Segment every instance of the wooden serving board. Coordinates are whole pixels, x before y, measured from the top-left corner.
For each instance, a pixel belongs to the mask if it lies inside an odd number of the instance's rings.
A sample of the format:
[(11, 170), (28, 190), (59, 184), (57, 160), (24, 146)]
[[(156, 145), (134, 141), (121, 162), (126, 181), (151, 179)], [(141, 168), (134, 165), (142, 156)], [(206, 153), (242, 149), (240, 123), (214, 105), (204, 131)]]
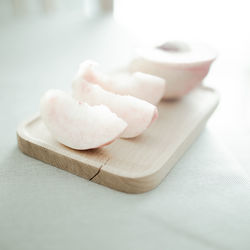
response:
[(21, 151), (30, 156), (84, 178), (120, 191), (131, 193), (140, 193), (148, 191), (154, 188), (159, 184), (182, 155), (189, 147), (198, 135), (208, 119), (215, 109), (219, 99), (217, 94), (211, 89), (204, 87), (199, 87), (181, 100), (168, 102), (161, 102), (159, 106), (159, 118), (145, 133), (138, 137), (133, 139), (120, 139), (109, 145), (103, 148), (84, 151), (79, 151), (68, 148), (55, 141), (46, 128), (39, 115), (22, 124), (17, 131), (18, 144)]

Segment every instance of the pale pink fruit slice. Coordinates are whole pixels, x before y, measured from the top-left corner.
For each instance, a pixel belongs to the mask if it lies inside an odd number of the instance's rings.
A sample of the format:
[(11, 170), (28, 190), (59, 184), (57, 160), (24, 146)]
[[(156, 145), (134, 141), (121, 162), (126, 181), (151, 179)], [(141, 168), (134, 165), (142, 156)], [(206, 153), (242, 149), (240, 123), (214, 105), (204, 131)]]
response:
[(106, 90), (110, 86), (111, 91), (118, 94), (127, 95), (131, 95), (149, 102), (155, 105), (159, 103), (163, 96), (165, 92), (165, 80), (159, 77), (144, 73), (140, 72), (136, 72), (132, 74), (126, 72), (116, 73), (109, 76), (109, 82), (106, 82)]
[(106, 106), (102, 105), (94, 106), (90, 106), (86, 103), (82, 103), (74, 99), (68, 94), (59, 90), (48, 90), (42, 98), (40, 108), (41, 116), (46, 126), (56, 140), (65, 145), (71, 148), (81, 150), (96, 148), (109, 144), (121, 135), (128, 125), (115, 114), (110, 111)]
[(165, 80), (159, 77), (144, 73), (138, 72), (131, 74), (129, 72), (123, 71), (114, 72), (109, 74), (104, 74), (98, 69), (98, 65), (95, 61), (87, 61), (83, 62), (80, 66), (78, 73), (76, 77), (83, 78), (89, 82), (94, 83), (99, 85), (106, 90), (122, 95), (130, 95), (147, 101), (155, 105), (159, 103), (163, 96), (165, 92)]
[(157, 108), (153, 105), (143, 100), (130, 96), (124, 96), (115, 94), (111, 92), (105, 90), (96, 84), (92, 84), (88, 82), (81, 78), (78, 78), (74, 80), (72, 88), (73, 88), (73, 97), (78, 100), (86, 102), (91, 105), (103, 104), (110, 108), (111, 111), (115, 113), (129, 125), (120, 137), (126, 138), (130, 138), (135, 137), (141, 134), (157, 117)]
[(140, 71), (146, 73), (155, 75), (166, 80), (166, 85), (164, 98), (168, 99), (179, 98), (186, 94), (201, 83), (208, 73), (211, 65), (217, 55), (216, 51), (202, 44), (179, 42), (168, 42), (158, 47), (150, 48), (141, 48), (136, 51), (136, 56), (129, 66), (129, 70), (132, 72)]

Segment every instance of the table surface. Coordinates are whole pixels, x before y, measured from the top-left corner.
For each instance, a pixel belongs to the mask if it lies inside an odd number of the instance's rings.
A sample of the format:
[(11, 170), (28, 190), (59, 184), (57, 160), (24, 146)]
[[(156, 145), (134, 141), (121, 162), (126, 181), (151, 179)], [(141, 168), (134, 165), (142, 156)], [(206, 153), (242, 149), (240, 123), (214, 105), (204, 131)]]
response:
[(48, 88), (70, 89), (70, 82), (81, 60), (92, 58), (109, 68), (118, 66), (129, 60), (133, 43), (132, 39), (108, 17), (84, 21), (78, 16), (71, 18), (52, 17), (31, 22), (25, 21), (0, 26), (1, 41), (0, 52), (0, 108), (1, 112), (0, 175), (0, 249), (81, 249), (152, 249), (250, 249), (250, 192), (249, 177), (250, 173), (249, 154), (250, 142), (249, 115), (250, 71), (246, 56), (250, 51), (247, 45), (247, 36), (244, 43), (237, 45), (229, 42), (226, 46), (217, 44), (221, 55), (204, 83), (221, 91), (221, 104), (200, 137), (157, 189), (141, 195), (131, 195), (118, 192), (80, 178), (25, 156), (17, 149), (15, 130), (20, 122), (38, 111), (40, 97)]

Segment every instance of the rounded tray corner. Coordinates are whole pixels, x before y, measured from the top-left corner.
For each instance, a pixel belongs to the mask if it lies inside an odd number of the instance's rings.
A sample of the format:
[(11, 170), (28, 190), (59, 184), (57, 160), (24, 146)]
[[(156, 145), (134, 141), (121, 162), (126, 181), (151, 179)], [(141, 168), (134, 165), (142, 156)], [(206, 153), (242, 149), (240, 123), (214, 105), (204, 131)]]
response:
[(171, 170), (169, 169), (166, 173), (162, 173), (163, 168), (151, 169), (149, 170), (151, 171), (142, 171), (140, 174), (139, 172), (130, 174), (126, 173), (127, 174), (117, 173), (111, 172), (110, 169), (107, 169), (103, 168), (105, 169), (100, 169), (99, 173), (90, 181), (106, 186), (119, 191), (127, 193), (134, 194), (144, 193), (152, 190), (158, 186), (164, 178), (166, 174)]

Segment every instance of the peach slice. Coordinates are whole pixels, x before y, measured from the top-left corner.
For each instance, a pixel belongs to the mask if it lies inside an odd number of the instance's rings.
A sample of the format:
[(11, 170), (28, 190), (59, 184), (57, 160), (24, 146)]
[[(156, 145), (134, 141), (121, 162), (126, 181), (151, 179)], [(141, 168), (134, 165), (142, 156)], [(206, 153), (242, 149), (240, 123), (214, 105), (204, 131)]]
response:
[(140, 72), (136, 72), (131, 74), (127, 72), (121, 73), (115, 73), (110, 77), (110, 81), (112, 88), (112, 92), (119, 94), (124, 94), (131, 95), (149, 102), (152, 104), (157, 105), (162, 98), (165, 92), (165, 80), (159, 77), (152, 75)]
[(89, 106), (88, 104), (79, 102), (63, 91), (57, 90), (48, 90), (41, 99), (40, 110), (43, 121), (53, 137), (62, 144), (74, 149), (83, 150), (97, 148), (108, 144), (112, 142), (121, 135), (128, 125), (115, 114), (110, 111), (105, 105)]
[(211, 65), (218, 54), (212, 49), (205, 45), (201, 44), (178, 42), (168, 42), (160, 46), (152, 48), (145, 48), (137, 49), (136, 56), (129, 65), (129, 69), (131, 72), (135, 72), (139, 71), (160, 77), (166, 80), (166, 85), (164, 99), (173, 99), (182, 97), (194, 88), (200, 84), (209, 71)]
[(124, 95), (130, 95), (147, 101), (155, 105), (159, 103), (163, 96), (165, 92), (165, 80), (156, 76), (139, 72), (131, 74), (129, 72), (123, 71), (114, 72), (106, 75), (101, 72), (98, 68), (98, 64), (96, 62), (87, 60), (80, 65), (79, 71), (76, 77), (83, 77), (86, 81), (100, 85), (104, 89), (117, 94)]
[(73, 93), (73, 97), (78, 100), (86, 102), (90, 105), (94, 105), (103, 104), (107, 106), (111, 111), (115, 113), (129, 125), (122, 134), (121, 137), (126, 138), (130, 138), (135, 137), (141, 134), (145, 129), (149, 127), (152, 122), (157, 118), (158, 114), (157, 108), (153, 105), (143, 100), (130, 96), (124, 96), (115, 94), (111, 92), (105, 90), (98, 85), (87, 82), (84, 78), (76, 78), (73, 83), (72, 87)]

